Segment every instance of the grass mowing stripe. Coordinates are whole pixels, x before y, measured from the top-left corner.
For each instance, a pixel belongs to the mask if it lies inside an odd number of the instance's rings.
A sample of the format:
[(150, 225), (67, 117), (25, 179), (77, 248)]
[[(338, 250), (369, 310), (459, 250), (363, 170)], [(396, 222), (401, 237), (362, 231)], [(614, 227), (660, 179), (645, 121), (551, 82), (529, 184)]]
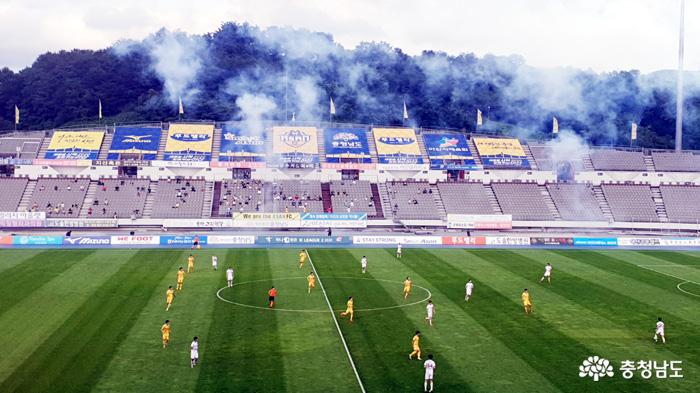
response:
[(42, 252), (32, 257), (17, 265), (5, 270), (0, 276), (0, 315), (1, 315), (37, 289), (62, 273), (78, 262), (90, 256), (95, 250), (52, 250)]
[[(515, 301), (520, 293), (514, 293), (512, 298), (507, 298), (481, 278), (479, 271), (470, 273), (478, 284), (474, 289), (480, 301), (488, 299), (488, 307), (480, 305), (472, 307), (462, 306), (473, 318), (512, 351), (552, 384), (562, 391), (572, 391), (572, 382), (577, 378), (577, 371), (582, 359), (594, 352), (582, 343), (563, 334), (552, 325), (535, 314), (525, 316), (522, 307)], [(401, 262), (429, 278), (434, 286), (440, 287), (458, 277), (464, 277), (465, 273), (440, 258), (430, 258), (430, 264), (424, 263), (431, 255), (425, 250), (411, 250), (416, 255), (411, 258), (403, 258)], [(450, 296), (455, 303), (463, 301), (463, 287)], [(581, 385), (577, 391), (599, 391), (598, 387), (591, 385)], [(550, 345), (556, 345), (556, 350), (552, 351)], [(497, 255), (498, 251), (488, 250)], [(465, 250), (466, 255), (473, 253)], [(531, 387), (523, 390), (535, 389)]]
[[(341, 328), (346, 337), (366, 386), (369, 391), (412, 391), (423, 381), (422, 361), (418, 364), (407, 360), (407, 355), (411, 352), (410, 340), (416, 330), (424, 329), (421, 343), (424, 357), (432, 350), (429, 332), (418, 325), (408, 317), (407, 312), (421, 312), (422, 306), (383, 310), (380, 314), (356, 312), (356, 321), (351, 324), (341, 322)], [(362, 283), (361, 293), (376, 299), (390, 299), (394, 298), (380, 282), (372, 280), (372, 262), (368, 263), (368, 272), (360, 277), (368, 280), (351, 280), (335, 277), (346, 277), (351, 269), (355, 272), (359, 271), (359, 262), (347, 249), (320, 249), (313, 252), (316, 256), (316, 265), (326, 282), (328, 292), (335, 309), (343, 308), (348, 296), (354, 295), (356, 310), (363, 308), (363, 302), (370, 302), (372, 299), (364, 299), (355, 292)], [(440, 391), (470, 391), (468, 384), (460, 377), (460, 373), (444, 360), (439, 361), (439, 379), (435, 381)], [(397, 283), (396, 291), (400, 294), (401, 284)], [(391, 305), (400, 305), (392, 300)]]
[(641, 251), (636, 251), (637, 253), (655, 258), (660, 259), (671, 262), (675, 264), (689, 267), (700, 268), (700, 261), (696, 252), (689, 252), (685, 253), (677, 252), (654, 250), (639, 250)]
[(359, 386), (362, 393), (366, 392), (365, 388), (359, 375), (354, 361), (341, 330), (336, 316), (332, 306), (329, 300), (325, 289), (322, 283), (322, 280), (315, 267), (312, 259), (308, 251), (305, 251), (315, 276), (318, 281), (319, 286), (323, 294), (336, 328), (341, 340), (344, 349), (347, 355), (350, 364)]
[[(499, 252), (498, 256), (491, 252), (482, 252), (478, 254), (482, 257), (524, 279), (531, 280), (534, 285), (545, 285), (546, 289), (564, 298), (628, 331), (638, 345), (643, 343), (648, 345), (658, 316), (669, 315), (666, 311), (585, 279), (563, 272), (560, 268), (556, 273), (558, 285), (538, 284), (537, 278), (532, 276), (533, 271), (542, 265), (542, 261), (533, 259), (518, 253), (506, 250)], [(692, 345), (700, 340), (700, 336), (692, 333), (697, 330), (697, 325), (678, 318), (671, 321), (677, 332), (685, 332), (673, 338), (680, 348)], [(686, 359), (698, 365), (700, 358), (691, 352)], [(675, 346), (666, 346), (664, 350), (674, 353)], [(641, 310), (637, 313), (628, 313), (629, 309)], [(513, 263), (514, 261), (527, 263)]]
[(0, 386), (0, 391), (6, 392), (19, 391), (69, 391), (74, 392), (89, 391), (109, 362), (115, 349), (124, 338), (135, 321), (138, 314), (148, 301), (155, 286), (171, 266), (160, 259), (180, 252), (156, 250), (142, 250), (131, 258), (78, 309), (12, 374)]
[(3, 272), (20, 264), (29, 259), (42, 252), (42, 250), (38, 249), (6, 249), (0, 248), (0, 275), (4, 274)]
[[(217, 301), (214, 307), (207, 340), (206, 361), (202, 366), (197, 383), (197, 392), (286, 392), (285, 372), (280, 345), (276, 313), (265, 310), (254, 310), (238, 308), (222, 301)], [(235, 261), (236, 281), (244, 277), (252, 279), (272, 279), (272, 275), (268, 251), (264, 249), (243, 249), (239, 250), (229, 250), (225, 260)], [(248, 304), (258, 304), (262, 295), (251, 291), (246, 298), (238, 300)], [(223, 275), (219, 281), (218, 288), (227, 285)]]

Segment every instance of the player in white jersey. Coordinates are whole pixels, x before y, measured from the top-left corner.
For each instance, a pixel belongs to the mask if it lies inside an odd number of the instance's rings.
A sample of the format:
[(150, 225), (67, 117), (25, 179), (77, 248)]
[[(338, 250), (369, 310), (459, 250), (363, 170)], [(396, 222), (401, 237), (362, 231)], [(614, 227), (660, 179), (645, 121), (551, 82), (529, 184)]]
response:
[(432, 300), (428, 300), (428, 304), (426, 305), (426, 309), (427, 315), (425, 319), (426, 319), (431, 327), (433, 325), (432, 321), (435, 313), (434, 305), (432, 302)]
[(433, 384), (434, 372), (436, 365), (433, 359), (433, 355), (429, 354), (427, 359), (424, 363), (425, 374), (424, 387), (424, 392), (433, 392)]
[(465, 286), (465, 301), (467, 301), (468, 302), (472, 295), (474, 284), (471, 279), (469, 279)]
[(400, 259), (402, 256), (402, 244), (400, 243), (397, 244), (396, 257)]
[(215, 271), (218, 269), (218, 257), (214, 255), (213, 257), (212, 255), (212, 266)]
[(367, 260), (366, 256), (363, 256), (361, 260), (361, 263), (362, 273), (365, 274), (367, 269)]
[(195, 336), (191, 344), (191, 352), (190, 350), (191, 356), (191, 368), (195, 367), (198, 361), (198, 338), (199, 337)]
[(226, 271), (227, 285), (227, 287), (232, 287), (233, 285), (234, 275), (234, 271), (233, 267), (229, 267)]
[(654, 338), (653, 338), (655, 342), (658, 342), (658, 336), (660, 336), (663, 344), (664, 343), (665, 345), (665, 325), (660, 316), (656, 324), (656, 328)]
[(541, 282), (543, 282), (545, 279), (546, 278), (549, 284), (550, 283), (551, 285), (551, 277), (552, 267), (550, 263), (547, 263), (545, 266), (545, 271), (543, 276), (540, 281)]

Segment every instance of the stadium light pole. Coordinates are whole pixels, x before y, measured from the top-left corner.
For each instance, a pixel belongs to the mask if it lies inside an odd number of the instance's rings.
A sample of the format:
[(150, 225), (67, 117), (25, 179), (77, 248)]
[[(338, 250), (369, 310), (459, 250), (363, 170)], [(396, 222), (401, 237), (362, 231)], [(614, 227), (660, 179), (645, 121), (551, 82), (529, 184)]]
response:
[(677, 83), (676, 123), (675, 150), (678, 152), (682, 151), (682, 141), (683, 119), (683, 85), (684, 51), (684, 22), (685, 0), (681, 0), (679, 36), (678, 66)]

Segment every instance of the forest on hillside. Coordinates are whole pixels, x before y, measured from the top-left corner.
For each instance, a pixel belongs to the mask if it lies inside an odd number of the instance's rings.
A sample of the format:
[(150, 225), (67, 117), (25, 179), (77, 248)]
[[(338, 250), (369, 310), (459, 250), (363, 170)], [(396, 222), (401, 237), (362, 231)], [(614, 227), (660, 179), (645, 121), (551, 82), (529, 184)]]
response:
[[(97, 122), (98, 100), (103, 104), (104, 123), (177, 120), (178, 101), (182, 98), (186, 119), (229, 120), (289, 120), (293, 114), (297, 120), (328, 120), (331, 96), (336, 106), (335, 122), (401, 125), (405, 101), (411, 126), (474, 130), (477, 109), (482, 110), (486, 130), (526, 137), (549, 138), (552, 127), (552, 117), (557, 117), (561, 129), (570, 129), (592, 144), (629, 145), (631, 123), (639, 124), (638, 146), (664, 148), (673, 147), (675, 128), (675, 72), (665, 70), (645, 75), (635, 70), (604, 73), (568, 68), (533, 68), (518, 56), (475, 55), (467, 51), (458, 55), (429, 51), (413, 56), (384, 42), (363, 43), (352, 49), (340, 47), (329, 34), (284, 28), (261, 29), (247, 24), (227, 23), (214, 32), (200, 36), (162, 30), (140, 41), (122, 41), (102, 50), (74, 50), (43, 54), (30, 66), (18, 72), (0, 68), (0, 130), (14, 129), (14, 106), (21, 108), (21, 129), (43, 129)], [(686, 73), (685, 127), (684, 148), (700, 149), (700, 72)]]

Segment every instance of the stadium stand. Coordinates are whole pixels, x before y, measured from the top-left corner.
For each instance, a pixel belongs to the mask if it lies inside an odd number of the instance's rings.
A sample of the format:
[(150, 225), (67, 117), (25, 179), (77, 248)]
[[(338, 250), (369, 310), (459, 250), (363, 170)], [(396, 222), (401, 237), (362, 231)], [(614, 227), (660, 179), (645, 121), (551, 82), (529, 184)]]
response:
[(531, 183), (492, 183), (491, 186), (496, 196), (504, 214), (511, 214), (514, 220), (523, 220), (528, 221), (532, 220), (539, 221), (555, 220), (555, 218), (550, 211), (537, 184)]
[(425, 182), (392, 182), (386, 185), (393, 213), (396, 219), (407, 219), (411, 220), (426, 219), (435, 219), (440, 216), (439, 212), (436, 207), (433, 190), (429, 183)]
[[(553, 155), (552, 152), (553, 147), (549, 146), (537, 145), (529, 145), (530, 150), (539, 170), (549, 171), (550, 170), (554, 170), (555, 163), (552, 158)], [(567, 157), (568, 161), (572, 164), (573, 168), (578, 171), (583, 170), (583, 163), (581, 157)]]
[(205, 180), (183, 179), (162, 179), (158, 181), (157, 188), (154, 198), (155, 200), (152, 213), (152, 218), (201, 218), (203, 208), (205, 189)]
[(651, 155), (653, 159), (654, 165), (657, 171), (669, 171), (692, 172), (696, 172), (700, 171), (700, 155), (689, 153), (659, 152), (652, 151)]
[(374, 201), (371, 185), (369, 181), (365, 181), (347, 180), (349, 181), (331, 182), (330, 185), (332, 206), (333, 212), (337, 213), (350, 212), (354, 212), (367, 213), (368, 217), (377, 216), (377, 211), (375, 203), (381, 203), (381, 201)]
[(233, 213), (244, 212), (263, 212), (264, 208), (264, 186), (262, 182), (257, 180), (238, 180), (228, 179), (220, 182), (220, 190), (218, 196), (218, 217), (231, 217)]
[(494, 211), (483, 183), (449, 182), (447, 183), (438, 183), (438, 189), (447, 214), (497, 214)]
[(146, 179), (127, 179), (101, 179), (97, 184), (97, 190), (91, 206), (87, 209), (87, 216), (90, 218), (127, 218), (131, 217), (138, 218), (142, 217), (147, 196), (150, 192), (150, 181)]
[(28, 183), (28, 178), (0, 178), (0, 188), (2, 191), (3, 196), (0, 200), (0, 212), (8, 212), (17, 211), (20, 202), (25, 189)]
[(696, 202), (700, 200), (700, 187), (696, 186), (679, 186), (661, 185), (660, 189), (666, 209), (666, 212), (670, 221), (674, 222), (697, 223), (700, 219), (700, 204)]
[(0, 138), (0, 157), (27, 159), (36, 159), (41, 146), (42, 140), (41, 138), (29, 138), (9, 137), (7, 138)]
[(37, 183), (29, 205), (28, 210), (33, 211), (45, 211), (48, 218), (49, 217), (78, 218), (90, 181), (85, 178), (40, 178)]
[(600, 149), (598, 150), (592, 150), (590, 155), (593, 165), (596, 170), (608, 170), (631, 171), (645, 171), (647, 170), (642, 152), (638, 151), (626, 151), (607, 149)]
[(655, 222), (659, 221), (651, 191), (649, 185), (621, 184), (602, 184), (601, 188), (609, 205), (615, 221), (630, 222)]
[(306, 181), (284, 180), (277, 182), (266, 184), (267, 189), (265, 193), (271, 195), (272, 201), (271, 206), (266, 206), (266, 210), (271, 210), (273, 212), (323, 212), (323, 201), (320, 181)]
[(564, 183), (551, 183), (546, 185), (548, 191), (553, 200), (562, 219), (576, 221), (604, 221), (605, 218), (591, 186), (586, 184)]

